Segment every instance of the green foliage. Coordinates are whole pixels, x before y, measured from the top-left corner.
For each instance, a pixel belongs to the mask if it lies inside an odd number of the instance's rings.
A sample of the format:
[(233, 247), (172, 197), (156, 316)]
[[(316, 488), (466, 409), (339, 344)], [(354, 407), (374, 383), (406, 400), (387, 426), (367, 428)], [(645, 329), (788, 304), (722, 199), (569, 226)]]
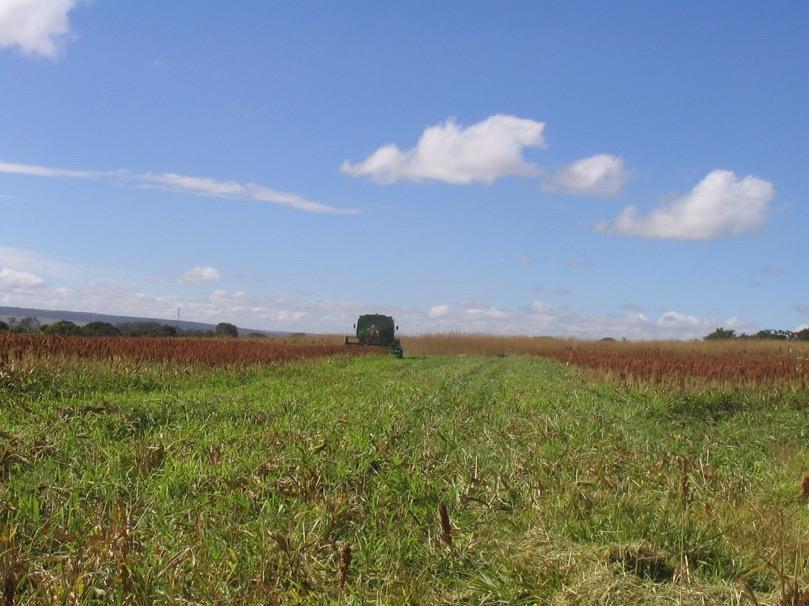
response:
[(168, 337), (177, 336), (180, 332), (175, 326), (164, 324), (158, 322), (138, 321), (132, 321), (134, 322), (120, 323), (116, 325), (122, 335), (136, 337)]
[(120, 330), (112, 324), (98, 321), (90, 322), (81, 327), (80, 332), (81, 336), (103, 336), (107, 337), (112, 336), (120, 336), (121, 334)]
[(774, 329), (766, 329), (760, 331), (755, 334), (755, 338), (759, 339), (780, 340), (794, 340), (796, 335), (790, 331)]
[(0, 332), (5, 332), (9, 331), (10, 327), (7, 323), (1, 320), (0, 321)]
[(714, 331), (703, 338), (706, 340), (719, 340), (732, 339), (736, 337), (734, 330), (730, 329), (726, 329), (719, 327)]
[[(796, 496), (809, 452), (806, 440), (806, 390), (700, 388), (685, 392), (588, 383), (573, 369), (549, 360), (516, 356), (391, 358), (376, 356), (234, 370), (203, 371), (171, 364), (92, 363), (80, 360), (0, 367), (0, 548), (9, 567), (14, 603), (198, 603), (575, 604), (738, 603), (739, 579), (745, 579), (760, 604), (778, 603), (780, 565), (807, 582), (793, 550), (808, 540), (809, 510)], [(345, 588), (339, 585), (339, 560), (344, 544), (352, 547)], [(442, 537), (438, 509), (443, 502), (448, 513), (452, 546)], [(687, 565), (688, 582), (676, 582)]]
[(804, 340), (809, 340), (809, 329), (805, 329), (795, 332), (787, 330), (775, 329), (767, 329), (761, 330), (754, 334), (750, 335), (743, 333), (736, 335), (734, 330), (730, 330), (721, 328), (717, 328), (715, 331), (704, 337), (705, 340), (742, 339), (777, 340), (781, 341)]
[(223, 337), (238, 337), (239, 334), (236, 326), (232, 324), (226, 322), (222, 322), (217, 325), (215, 331), (216, 336)]
[(42, 332), (46, 334), (59, 335), (76, 335), (81, 334), (81, 329), (75, 323), (66, 320), (62, 320), (46, 326), (42, 326)]
[(29, 316), (18, 320), (14, 318), (10, 318), (10, 327), (12, 331), (22, 333), (35, 333), (40, 331), (40, 324), (37, 318)]

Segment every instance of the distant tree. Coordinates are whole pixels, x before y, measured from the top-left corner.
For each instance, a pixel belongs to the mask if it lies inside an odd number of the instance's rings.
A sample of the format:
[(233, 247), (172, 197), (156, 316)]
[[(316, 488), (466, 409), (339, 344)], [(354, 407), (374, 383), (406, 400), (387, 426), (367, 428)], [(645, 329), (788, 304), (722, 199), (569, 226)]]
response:
[(795, 333), (795, 336), (796, 340), (805, 341), (809, 341), (809, 327), (800, 330)]
[(25, 317), (18, 321), (12, 322), (11, 328), (13, 331), (21, 333), (32, 333), (40, 331), (40, 324), (38, 318), (29, 316), (30, 317)]
[(121, 336), (120, 330), (115, 326), (109, 323), (96, 321), (84, 325), (80, 329), (80, 334), (84, 336)]
[(213, 337), (215, 332), (208, 330), (192, 329), (188, 329), (179, 331), (179, 336), (186, 337)]
[(169, 337), (178, 335), (179, 331), (175, 326), (164, 324), (157, 322), (135, 321), (116, 324), (122, 335), (137, 337)]
[(795, 340), (795, 333), (786, 330), (766, 329), (767, 330), (762, 330), (755, 334), (755, 338), (769, 340)]
[(216, 336), (233, 337), (238, 337), (238, 328), (234, 325), (230, 323), (222, 322), (217, 325), (215, 331)]
[(155, 322), (151, 322), (132, 321), (132, 322), (117, 323), (116, 328), (125, 336), (145, 336), (151, 334), (159, 324)]
[(42, 332), (46, 334), (63, 335), (78, 335), (81, 329), (74, 323), (66, 320), (62, 320), (46, 326), (42, 326)]
[(171, 325), (163, 324), (160, 329), (160, 336), (167, 337), (172, 337), (177, 336), (180, 332), (178, 328)]
[(9, 331), (10, 327), (7, 323), (1, 320), (0, 321), (0, 332), (5, 332)]
[(730, 329), (725, 329), (720, 327), (708, 335), (703, 338), (706, 340), (721, 340), (734, 339), (736, 336), (734, 330)]

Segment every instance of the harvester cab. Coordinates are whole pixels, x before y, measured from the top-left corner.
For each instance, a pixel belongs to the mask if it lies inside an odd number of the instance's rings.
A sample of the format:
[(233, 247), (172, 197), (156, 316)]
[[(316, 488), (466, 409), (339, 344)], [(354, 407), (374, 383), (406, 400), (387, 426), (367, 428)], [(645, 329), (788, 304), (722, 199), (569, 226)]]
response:
[(366, 314), (360, 316), (354, 326), (355, 330), (355, 337), (345, 336), (345, 346), (359, 345), (389, 348), (399, 359), (404, 355), (399, 339), (395, 336), (398, 329), (392, 317), (379, 314)]

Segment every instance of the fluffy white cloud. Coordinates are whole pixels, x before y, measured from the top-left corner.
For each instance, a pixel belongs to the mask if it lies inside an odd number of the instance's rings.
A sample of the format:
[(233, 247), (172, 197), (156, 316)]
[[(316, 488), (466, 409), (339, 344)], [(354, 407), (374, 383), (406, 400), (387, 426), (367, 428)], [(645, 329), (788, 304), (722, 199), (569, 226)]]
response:
[(196, 284), (203, 282), (216, 280), (220, 279), (221, 275), (220, 271), (216, 268), (208, 266), (199, 266), (191, 268), (186, 271), (177, 279), (177, 283), (181, 285)]
[(384, 145), (365, 160), (355, 164), (345, 161), (341, 167), (342, 172), (355, 176), (366, 176), (382, 183), (391, 183), (402, 180), (421, 181), (429, 180), (440, 181), (452, 184), (489, 183), (500, 177), (511, 175), (524, 176), (538, 174), (538, 168), (523, 157), (523, 151), (527, 147), (544, 145), (544, 123), (512, 116), (498, 114), (464, 128), (451, 119), (441, 124), (426, 128), (415, 147), (408, 150), (402, 150), (394, 144)]
[(17, 288), (28, 288), (41, 285), (45, 282), (41, 277), (31, 273), (16, 270), (9, 268), (0, 268), (0, 287), (12, 289)]
[(431, 307), (428, 314), (430, 318), (439, 318), (444, 317), (448, 315), (450, 311), (450, 306), (445, 304), (440, 305), (436, 305)]
[(601, 222), (595, 230), (614, 234), (652, 238), (688, 240), (708, 240), (723, 236), (738, 236), (759, 231), (765, 224), (769, 214), (770, 204), (775, 194), (774, 186), (769, 182), (750, 175), (740, 179), (730, 170), (714, 170), (706, 175), (689, 193), (670, 204), (660, 206), (644, 217), (639, 217), (634, 206), (627, 207), (614, 222)]
[(278, 191), (258, 184), (183, 175), (172, 173), (136, 173), (124, 170), (112, 171), (95, 171), (64, 169), (27, 164), (0, 162), (0, 173), (17, 174), (31, 176), (73, 178), (95, 178), (109, 180), (120, 184), (161, 189), (201, 196), (251, 200), (276, 204), (307, 212), (322, 214), (357, 214), (357, 209), (338, 208), (314, 201), (293, 193)]
[(630, 176), (629, 172), (624, 166), (622, 158), (608, 154), (597, 154), (592, 156), (578, 160), (564, 166), (556, 172), (546, 177), (543, 183), (543, 189), (547, 191), (558, 191), (572, 195), (612, 196), (619, 193)]
[(803, 330), (809, 329), (809, 324), (802, 324), (796, 327), (795, 326), (794, 332), (799, 332)]
[(78, 0), (1, 0), (0, 5), (0, 47), (16, 47), (27, 55), (38, 55), (54, 59), (59, 53), (60, 44), (70, 33), (68, 14), (77, 4)]

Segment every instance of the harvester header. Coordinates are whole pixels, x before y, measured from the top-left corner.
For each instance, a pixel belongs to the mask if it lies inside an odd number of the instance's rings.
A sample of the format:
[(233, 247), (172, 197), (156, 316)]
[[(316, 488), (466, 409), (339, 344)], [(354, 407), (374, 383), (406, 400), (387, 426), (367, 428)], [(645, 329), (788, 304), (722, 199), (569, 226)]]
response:
[(380, 314), (364, 314), (359, 317), (354, 327), (356, 332), (354, 337), (345, 336), (345, 346), (359, 345), (391, 348), (392, 352), (398, 357), (402, 357), (403, 353), (400, 342), (395, 333), (398, 329), (392, 317)]

